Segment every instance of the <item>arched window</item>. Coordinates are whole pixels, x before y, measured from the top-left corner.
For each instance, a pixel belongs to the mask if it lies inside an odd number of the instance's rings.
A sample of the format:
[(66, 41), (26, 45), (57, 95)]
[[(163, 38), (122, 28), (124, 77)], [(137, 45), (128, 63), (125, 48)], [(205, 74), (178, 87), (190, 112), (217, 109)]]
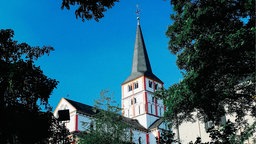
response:
[(156, 82), (155, 84), (155, 90), (159, 89), (158, 88), (158, 84)]
[(132, 85), (128, 85), (128, 92), (131, 91), (132, 91)]
[(152, 88), (152, 86), (153, 82), (149, 80), (149, 84), (148, 82), (150, 88)]
[(137, 89), (139, 87), (138, 82), (135, 82), (134, 85), (134, 89)]
[(131, 105), (138, 103), (137, 102), (136, 98), (132, 98), (134, 99), (131, 99)]
[(155, 97), (152, 97), (152, 101), (154, 104), (155, 100)]

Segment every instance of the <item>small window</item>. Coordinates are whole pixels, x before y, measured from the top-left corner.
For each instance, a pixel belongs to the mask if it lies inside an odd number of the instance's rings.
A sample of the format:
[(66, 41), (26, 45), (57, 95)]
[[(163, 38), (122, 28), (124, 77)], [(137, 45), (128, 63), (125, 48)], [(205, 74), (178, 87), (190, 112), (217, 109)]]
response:
[(131, 91), (132, 91), (132, 85), (128, 85), (128, 92)]
[(140, 115), (140, 106), (138, 106), (138, 112)]
[(148, 82), (150, 88), (152, 88), (152, 86), (153, 82), (149, 80), (149, 84)]
[(214, 125), (213, 121), (208, 121), (205, 123), (205, 127), (206, 131), (207, 131), (212, 128), (214, 127)]
[(160, 106), (159, 111), (159, 115), (162, 116), (162, 110)]
[(137, 103), (136, 98), (132, 98), (134, 99), (131, 99), (131, 105), (136, 104)]
[(151, 111), (150, 109), (152, 115), (153, 113), (153, 105), (151, 105)]
[(220, 118), (219, 125), (223, 125), (222, 126), (226, 124), (227, 120), (226, 122), (226, 116), (223, 116)]
[(134, 100), (134, 104), (138, 103), (137, 102), (135, 97)]
[(134, 88), (137, 89), (138, 87), (138, 82), (134, 83)]
[(94, 125), (93, 126), (93, 122), (90, 122), (90, 129), (93, 129)]
[(158, 88), (158, 84), (156, 82), (155, 86), (155, 90), (159, 89)]
[(152, 102), (155, 102), (155, 97), (152, 97)]

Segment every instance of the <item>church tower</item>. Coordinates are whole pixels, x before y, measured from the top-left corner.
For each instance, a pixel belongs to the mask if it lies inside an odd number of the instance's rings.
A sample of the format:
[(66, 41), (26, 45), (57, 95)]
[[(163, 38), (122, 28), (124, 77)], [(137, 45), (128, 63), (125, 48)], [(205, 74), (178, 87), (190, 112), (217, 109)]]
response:
[(140, 25), (139, 18), (138, 18), (137, 24), (136, 35), (132, 65), (132, 70), (130, 75), (122, 84), (122, 103), (123, 113), (122, 111), (123, 116), (134, 119), (137, 119), (141, 125), (147, 129), (157, 120), (162, 117), (164, 112), (164, 108), (163, 101), (154, 97), (153, 93), (159, 88), (163, 87), (163, 83), (158, 77), (153, 74), (148, 56), (142, 33), (141, 27)]

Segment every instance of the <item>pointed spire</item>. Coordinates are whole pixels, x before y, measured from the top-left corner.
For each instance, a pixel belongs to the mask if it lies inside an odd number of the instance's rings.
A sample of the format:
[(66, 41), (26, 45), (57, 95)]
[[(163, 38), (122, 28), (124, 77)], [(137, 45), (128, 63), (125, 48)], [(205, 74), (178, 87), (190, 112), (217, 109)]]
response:
[(147, 72), (152, 73), (151, 67), (147, 52), (143, 37), (140, 25), (137, 25), (136, 36), (134, 49), (133, 60), (132, 69), (132, 73), (141, 72)]
[(141, 76), (146, 76), (155, 80), (162, 82), (161, 80), (152, 73), (152, 71), (146, 48), (144, 41), (144, 40), (138, 17), (137, 18), (138, 24), (137, 22), (136, 36), (134, 48), (133, 60), (132, 65), (132, 70), (131, 75), (123, 82), (125, 83), (135, 79)]

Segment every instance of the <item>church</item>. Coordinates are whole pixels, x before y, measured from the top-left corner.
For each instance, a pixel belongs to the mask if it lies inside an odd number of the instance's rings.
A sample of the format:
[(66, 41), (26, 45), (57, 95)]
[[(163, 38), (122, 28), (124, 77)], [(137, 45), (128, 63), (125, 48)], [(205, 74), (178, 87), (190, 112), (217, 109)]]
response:
[[(123, 121), (131, 126), (133, 137), (132, 142), (138, 144), (156, 144), (156, 138), (160, 137), (161, 130), (168, 130), (167, 124), (163, 122), (161, 118), (163, 115), (165, 110), (165, 106), (163, 105), (163, 101), (154, 97), (154, 92), (160, 88), (163, 87), (163, 83), (157, 76), (153, 74), (151, 67), (140, 24), (139, 18), (138, 16), (137, 21), (136, 35), (134, 49), (132, 64), (132, 69), (131, 73), (123, 82), (121, 86), (122, 92), (121, 100)], [(72, 133), (78, 132), (84, 130), (82, 123), (91, 123), (91, 119), (94, 114), (93, 107), (82, 103), (65, 98), (62, 98), (54, 111), (54, 116), (58, 118), (58, 112), (61, 110), (68, 110), (69, 114), (69, 120), (65, 124), (68, 130)]]
[[(160, 137), (162, 130), (171, 130), (175, 135), (175, 139), (182, 143), (190, 143), (196, 139), (194, 138), (200, 137), (203, 142), (210, 142), (209, 134), (205, 131), (215, 125), (210, 121), (204, 123), (200, 121), (195, 117), (196, 122), (186, 122), (177, 127), (169, 128), (162, 118), (166, 109), (163, 103), (163, 100), (154, 97), (154, 92), (159, 89), (162, 88), (164, 83), (153, 73), (150, 63), (140, 24), (139, 18), (138, 16), (137, 21), (136, 35), (132, 63), (132, 70), (130, 74), (122, 83), (121, 87), (122, 93), (121, 97), (122, 115), (122, 121), (128, 124), (133, 135), (132, 142), (136, 144), (155, 144), (159, 143), (155, 140)], [(57, 119), (60, 111), (65, 111), (69, 114), (68, 119), (64, 124), (71, 133), (76, 133), (85, 130), (82, 123), (91, 123), (94, 113), (93, 106), (91, 106), (72, 100), (66, 98), (62, 98), (54, 111), (54, 115)], [(226, 115), (221, 118), (221, 123), (225, 124), (227, 119), (234, 121), (234, 116), (230, 115)], [(247, 141), (244, 143), (251, 144), (256, 134), (255, 134)], [(248, 121), (253, 122), (252, 118), (248, 117)], [(197, 116), (196, 112), (192, 115)]]

